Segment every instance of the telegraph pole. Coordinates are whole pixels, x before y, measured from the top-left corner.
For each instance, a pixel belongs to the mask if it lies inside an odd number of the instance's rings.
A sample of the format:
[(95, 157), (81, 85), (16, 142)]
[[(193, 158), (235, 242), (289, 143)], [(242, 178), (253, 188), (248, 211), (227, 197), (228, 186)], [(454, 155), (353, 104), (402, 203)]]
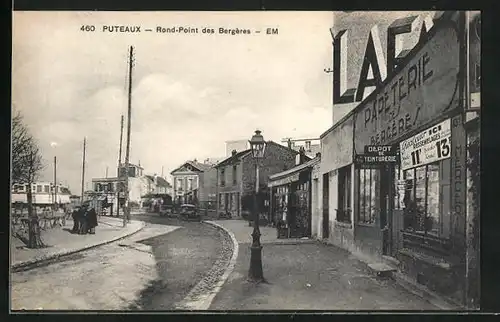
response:
[(86, 148), (86, 139), (84, 136), (83, 148), (83, 152), (82, 169), (82, 173), (81, 192), (81, 205), (83, 205), (84, 191), (85, 187), (84, 182), (85, 184), (85, 166)]
[(57, 158), (58, 157), (54, 156), (54, 210), (57, 211), (57, 179), (56, 172)]
[(119, 155), (117, 173), (118, 180), (116, 192), (116, 198), (117, 202), (116, 213), (117, 217), (119, 217), (120, 203), (120, 192), (122, 191), (123, 185), (121, 180), (122, 176), (121, 175), (120, 170), (122, 163), (122, 148), (124, 120), (124, 116), (122, 113), (121, 117), (120, 130), (120, 138)]
[(125, 156), (125, 171), (126, 175), (125, 182), (125, 211), (123, 219), (123, 227), (126, 227), (128, 221), (130, 217), (129, 194), (129, 163), (130, 149), (131, 115), (131, 104), (132, 94), (131, 90), (132, 84), (132, 78), (133, 56), (133, 46), (130, 46), (129, 65), (129, 72), (128, 95), (128, 104), (127, 127), (127, 138)]

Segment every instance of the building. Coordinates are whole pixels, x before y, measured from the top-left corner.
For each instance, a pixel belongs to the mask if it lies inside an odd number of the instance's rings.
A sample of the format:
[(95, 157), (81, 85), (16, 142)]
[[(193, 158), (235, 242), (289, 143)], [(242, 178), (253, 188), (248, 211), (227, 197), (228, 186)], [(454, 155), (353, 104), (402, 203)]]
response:
[(245, 139), (241, 140), (233, 140), (227, 141), (225, 142), (226, 146), (226, 158), (230, 156), (231, 156), (233, 150), (240, 151), (246, 150), (249, 148), (248, 144), (248, 140), (243, 140)]
[(153, 175), (147, 175), (145, 176), (148, 181), (147, 182), (148, 187), (146, 193), (149, 194), (167, 194), (171, 196), (172, 196), (173, 193), (173, 189), (171, 184), (164, 178), (155, 174)]
[[(349, 18), (347, 13), (335, 13), (343, 16), (334, 20), (345, 25), (337, 27), (334, 35), (334, 63), (337, 75), (334, 104), (351, 104), (351, 110), (334, 107), (334, 113), (341, 112), (341, 116), (334, 120), (333, 126), (321, 135), (321, 160), (319, 169), (313, 171), (313, 199), (318, 201), (319, 207), (313, 210), (313, 235), (348, 250), (367, 262), (383, 264), (389, 269), (396, 269), (415, 282), (464, 306), (477, 307), (479, 298), (477, 226), (478, 207), (467, 207), (467, 172), (470, 176), (469, 184), (480, 179), (468, 166), (468, 140), (477, 142), (479, 125), (464, 120), (465, 82), (463, 78), (467, 56), (460, 50), (461, 28), (457, 28), (464, 13), (451, 12), (403, 16), (399, 11), (395, 20), (385, 20), (377, 26), (388, 32), (379, 39), (378, 27), (366, 26), (366, 21), (374, 21), (376, 15), (387, 17), (387, 13), (362, 12)], [(345, 65), (345, 55), (359, 59), (359, 78), (347, 83), (340, 73), (353, 68)], [(347, 30), (359, 40), (362, 34), (366, 34), (364, 52), (348, 52), (346, 25), (352, 26)], [(413, 46), (406, 47), (396, 56), (394, 38), (401, 37), (417, 38)], [(387, 66), (381, 63), (386, 60), (380, 50), (380, 39), (387, 39)], [(365, 87), (377, 85), (366, 94)], [(368, 74), (368, 69), (374, 69), (370, 80)]]
[[(92, 190), (85, 194), (87, 200), (95, 200), (100, 202), (99, 207), (106, 210), (111, 215), (115, 214), (118, 206), (123, 207), (125, 200), (125, 196), (123, 192), (125, 187), (125, 175), (126, 175), (124, 163), (117, 168), (118, 177), (96, 178), (92, 178)], [(160, 191), (169, 191), (170, 185), (166, 180), (158, 176), (152, 176), (144, 175), (144, 168), (138, 165), (129, 164), (128, 191), (129, 189), (129, 202), (131, 206), (142, 207), (142, 197), (149, 193)]]
[[(32, 199), (33, 204), (41, 207), (54, 205), (56, 203), (60, 205), (69, 205), (71, 201), (70, 200), (71, 193), (68, 187), (60, 183), (56, 185), (56, 194), (54, 194), (54, 182), (37, 182), (32, 184), (31, 183)], [(11, 191), (11, 203), (18, 203), (27, 204), (27, 192), (30, 187), (26, 184), (13, 184)]]
[(198, 162), (195, 158), (195, 160), (185, 162), (180, 166), (171, 172), (173, 185), (173, 196), (175, 204), (191, 203), (196, 204), (202, 207), (214, 207), (216, 200), (216, 171), (212, 163), (204, 163)]
[[(233, 150), (232, 155), (215, 166), (217, 170), (217, 211), (225, 213), (228, 212), (233, 216), (241, 216), (246, 217), (249, 215), (253, 202), (252, 197), (255, 191), (256, 180), (255, 165), (250, 148), (239, 152)], [(266, 207), (265, 200), (269, 200), (267, 183), (268, 184), (269, 176), (295, 166), (296, 158), (299, 152), (279, 144), (268, 140), (265, 153), (259, 169), (259, 179), (261, 196), (260, 201), (262, 207)]]
[[(312, 172), (314, 168), (319, 166), (320, 160), (319, 152), (316, 157), (310, 160), (301, 159), (298, 165), (290, 169), (270, 176), (268, 186), (270, 189), (270, 221), (275, 224), (278, 230), (278, 236), (286, 238), (295, 237), (293, 238), (311, 237), (312, 229), (312, 211), (313, 207), (312, 190)], [(304, 155), (304, 149), (300, 152)]]

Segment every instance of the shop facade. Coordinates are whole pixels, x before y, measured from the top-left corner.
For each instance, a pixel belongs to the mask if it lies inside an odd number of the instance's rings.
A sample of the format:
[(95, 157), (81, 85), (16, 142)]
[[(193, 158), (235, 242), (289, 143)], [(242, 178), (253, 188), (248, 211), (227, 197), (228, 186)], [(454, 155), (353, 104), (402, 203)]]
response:
[(270, 205), (271, 221), (276, 225), (278, 238), (296, 238), (311, 237), (312, 229), (312, 170), (320, 161), (320, 156), (318, 155), (313, 159), (305, 162), (293, 168), (270, 176), (268, 186), (270, 189)]
[(360, 162), (355, 165), (354, 188), (355, 240), (361, 251), (373, 257), (380, 256), (386, 259), (395, 258), (399, 269), (414, 281), (462, 303), (465, 287), (465, 260), (466, 148), (460, 72), (461, 59), (458, 21), (450, 19), (440, 19), (424, 40), (418, 44), (390, 77), (365, 100), (354, 112), (354, 156), (363, 154), (366, 146), (388, 146), (399, 152), (399, 161), (378, 165)]
[(470, 209), (467, 198), (471, 183), (477, 176), (471, 175), (467, 160), (471, 158), (471, 142), (477, 142), (477, 126), (466, 125), (464, 109), (465, 92), (463, 66), (465, 58), (460, 46), (463, 35), (459, 26), (460, 13), (442, 15), (408, 54), (398, 62), (393, 72), (388, 74), (381, 84), (338, 122), (322, 135), (322, 159), (318, 178), (320, 206), (314, 213), (313, 235), (346, 249), (369, 262), (383, 262), (394, 266), (412, 280), (463, 305), (468, 301), (469, 277), (475, 272), (468, 269), (471, 255), (468, 227)]

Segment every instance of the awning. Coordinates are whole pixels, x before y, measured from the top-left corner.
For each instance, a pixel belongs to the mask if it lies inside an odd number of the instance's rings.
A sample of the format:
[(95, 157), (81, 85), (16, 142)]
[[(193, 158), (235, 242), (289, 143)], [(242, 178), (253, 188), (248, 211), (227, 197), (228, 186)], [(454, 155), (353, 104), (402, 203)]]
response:
[(296, 173), (294, 174), (274, 181), (270, 181), (268, 184), (268, 187), (274, 187), (289, 184), (293, 182), (299, 181), (299, 174), (301, 173)]

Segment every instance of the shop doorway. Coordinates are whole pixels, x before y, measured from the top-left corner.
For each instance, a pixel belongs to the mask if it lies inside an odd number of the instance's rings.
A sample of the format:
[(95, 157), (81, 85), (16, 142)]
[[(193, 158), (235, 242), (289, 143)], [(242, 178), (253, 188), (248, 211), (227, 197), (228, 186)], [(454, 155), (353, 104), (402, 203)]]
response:
[(393, 202), (390, 201), (394, 198), (393, 197), (394, 167), (391, 165), (386, 165), (381, 168), (380, 193), (380, 224), (382, 244), (382, 255), (392, 256), (392, 222)]
[(325, 173), (327, 174), (323, 174), (323, 201), (322, 199), (323, 205), (323, 210), (322, 231), (322, 238), (324, 239), (328, 239), (329, 237), (329, 173)]

